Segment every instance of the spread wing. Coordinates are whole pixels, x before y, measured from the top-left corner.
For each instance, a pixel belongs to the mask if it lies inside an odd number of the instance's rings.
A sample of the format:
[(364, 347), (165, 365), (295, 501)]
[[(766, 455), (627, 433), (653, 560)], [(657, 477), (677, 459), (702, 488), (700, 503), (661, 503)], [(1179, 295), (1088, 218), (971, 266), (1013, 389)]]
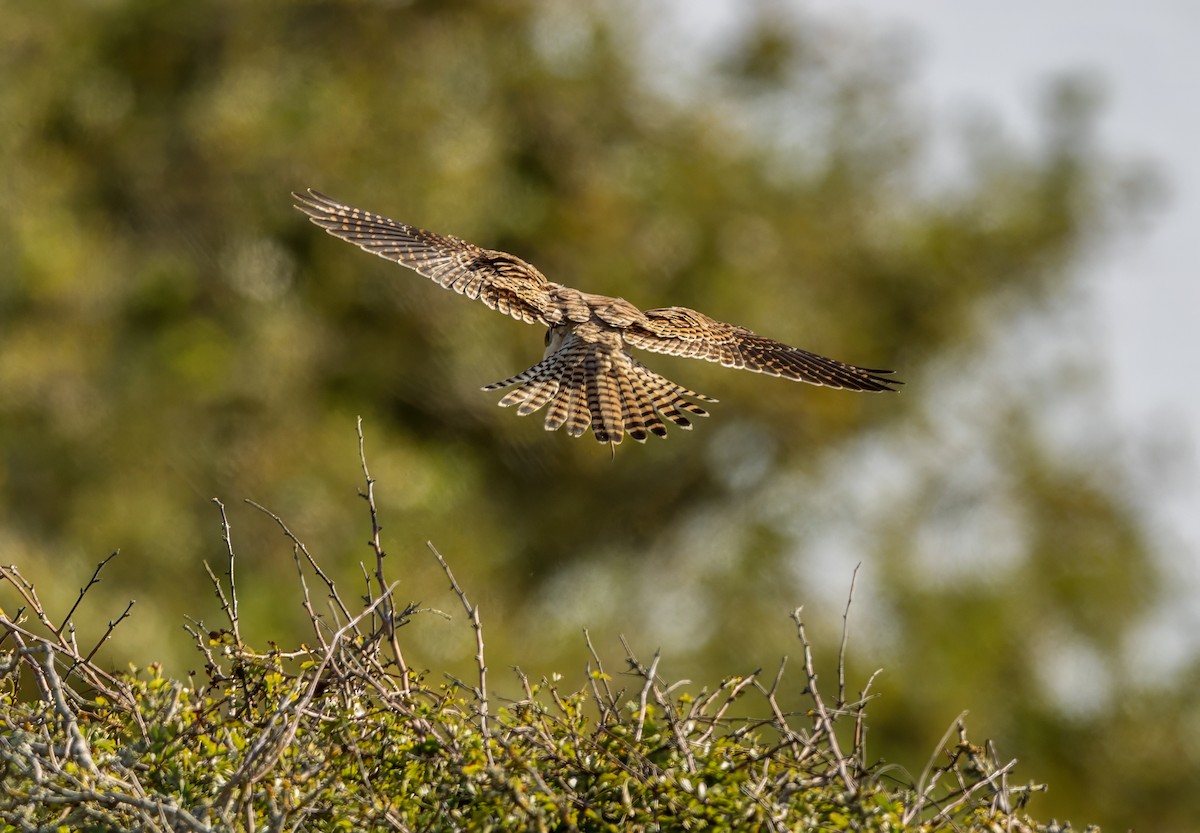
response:
[(886, 378), (892, 371), (862, 368), (825, 357), (760, 336), (747, 329), (716, 320), (696, 311), (679, 306), (645, 311), (644, 318), (625, 329), (623, 336), (627, 344), (649, 351), (712, 361), (727, 367), (747, 370), (828, 387), (860, 391), (891, 391), (902, 382)]
[(537, 269), (517, 257), (496, 251), (486, 250), (455, 237), (440, 235), (341, 203), (310, 188), (306, 194), (292, 193), (296, 208), (308, 216), (312, 222), (334, 236), (354, 244), (366, 251), (396, 262), (449, 289), (522, 321), (548, 326), (559, 321), (562, 315), (553, 302), (552, 291), (554, 287)]

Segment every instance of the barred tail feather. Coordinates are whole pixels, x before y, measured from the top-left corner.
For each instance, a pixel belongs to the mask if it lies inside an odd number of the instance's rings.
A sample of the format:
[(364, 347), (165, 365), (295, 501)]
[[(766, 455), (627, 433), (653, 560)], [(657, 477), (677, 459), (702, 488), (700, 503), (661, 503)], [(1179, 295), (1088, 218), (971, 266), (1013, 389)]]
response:
[(572, 369), (570, 380), (564, 389), (568, 391), (566, 427), (567, 432), (573, 437), (580, 437), (592, 423), (592, 415), (589, 408), (586, 390), (588, 383), (587, 379), (588, 371), (584, 362), (577, 362)]
[(708, 416), (706, 411), (690, 399), (713, 403), (717, 400), (677, 384), (661, 376), (627, 355), (615, 357), (602, 346), (583, 342), (575, 342), (552, 354), (535, 365), (508, 379), (485, 386), (485, 391), (516, 385), (498, 403), (502, 407), (518, 406), (518, 414), (524, 416), (546, 408), (545, 429), (552, 432), (565, 426), (568, 434), (578, 438), (590, 428), (598, 442), (619, 444), (626, 434), (641, 443), (651, 434), (666, 438), (667, 431), (664, 419), (685, 430), (693, 427), (689, 416)]

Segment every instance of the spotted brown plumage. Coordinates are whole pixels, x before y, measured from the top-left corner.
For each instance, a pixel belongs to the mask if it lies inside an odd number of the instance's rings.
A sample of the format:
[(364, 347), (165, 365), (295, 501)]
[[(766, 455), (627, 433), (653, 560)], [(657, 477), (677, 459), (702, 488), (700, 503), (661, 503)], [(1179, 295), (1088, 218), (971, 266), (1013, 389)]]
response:
[(796, 348), (681, 306), (642, 311), (623, 299), (587, 293), (552, 282), (530, 264), (510, 254), (482, 248), (453, 236), (438, 234), (350, 206), (309, 189), (306, 194), (293, 193), (296, 207), (330, 234), (404, 266), (436, 283), (522, 321), (548, 327), (544, 359), (521, 373), (482, 388), (488, 390), (512, 387), (498, 403), (504, 407), (516, 405), (519, 416), (546, 408), (545, 429), (552, 431), (564, 426), (569, 435), (580, 436), (590, 427), (598, 442), (618, 444), (626, 434), (641, 443), (651, 434), (666, 437), (665, 420), (687, 430), (692, 426), (686, 414), (706, 417), (708, 412), (690, 400), (718, 401), (676, 384), (649, 369), (627, 351), (628, 346), (659, 353), (707, 360), (726, 366), (818, 385), (855, 391), (893, 391), (901, 382), (885, 377), (892, 371), (858, 367)]

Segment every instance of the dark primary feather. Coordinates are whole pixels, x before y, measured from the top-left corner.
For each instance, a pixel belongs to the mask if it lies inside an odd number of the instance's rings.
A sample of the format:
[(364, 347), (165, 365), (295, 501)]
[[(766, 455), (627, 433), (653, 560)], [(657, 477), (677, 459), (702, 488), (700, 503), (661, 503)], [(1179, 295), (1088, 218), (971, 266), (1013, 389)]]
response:
[(742, 369), (814, 384), (858, 391), (891, 391), (902, 382), (882, 377), (893, 371), (863, 368), (815, 354), (756, 334), (745, 328), (725, 323), (693, 310), (681, 307), (645, 310), (644, 321), (629, 326), (624, 333), (625, 343), (648, 351), (712, 361), (731, 368)]
[(444, 236), (341, 203), (310, 188), (306, 194), (292, 193), (296, 208), (331, 235), (352, 243), (367, 251), (405, 266), (447, 288), (525, 322), (549, 326), (560, 318), (552, 296), (553, 285), (535, 268), (512, 255), (484, 249), (452, 236)]

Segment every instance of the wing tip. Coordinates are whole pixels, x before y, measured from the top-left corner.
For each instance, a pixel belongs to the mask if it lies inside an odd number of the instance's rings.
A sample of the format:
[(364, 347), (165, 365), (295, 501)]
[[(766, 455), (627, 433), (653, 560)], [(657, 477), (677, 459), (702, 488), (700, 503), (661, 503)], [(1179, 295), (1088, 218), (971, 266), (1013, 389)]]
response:
[(303, 192), (297, 191), (292, 191), (293, 207), (312, 219), (328, 219), (338, 211), (352, 208), (313, 188), (306, 188)]
[(871, 392), (887, 392), (894, 393), (898, 392), (900, 387), (904, 386), (905, 382), (901, 380), (893, 378), (880, 378), (885, 374), (891, 374), (896, 372), (892, 370), (874, 369), (864, 369), (875, 386)]

